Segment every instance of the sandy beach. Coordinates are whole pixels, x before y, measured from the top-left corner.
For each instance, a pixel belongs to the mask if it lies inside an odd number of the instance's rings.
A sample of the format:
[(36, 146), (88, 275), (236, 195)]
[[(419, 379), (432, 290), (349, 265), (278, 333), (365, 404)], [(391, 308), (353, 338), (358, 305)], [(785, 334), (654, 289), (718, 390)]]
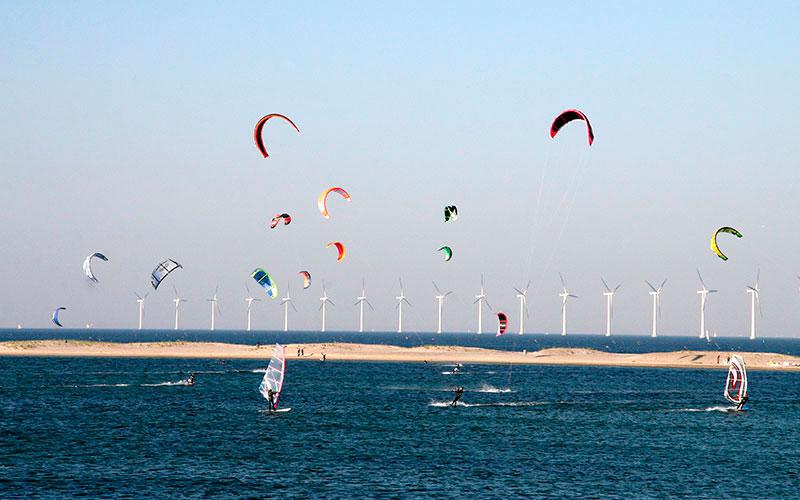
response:
[[(726, 368), (730, 351), (684, 351), (631, 354), (612, 353), (580, 348), (555, 348), (526, 352), (515, 352), (456, 346), (425, 346), (409, 348), (386, 345), (346, 343), (308, 343), (304, 344), (287, 344), (286, 349), (288, 359), (295, 360), (320, 361), (324, 352), (327, 361), (357, 361), (507, 364), (644, 367), (685, 368)], [(272, 346), (260, 346), (240, 344), (193, 342), (119, 343), (68, 340), (46, 340), (42, 341), (12, 341), (0, 343), (0, 356), (165, 358), (199, 358), (266, 359), (271, 356)], [(800, 371), (800, 357), (771, 353), (741, 353), (750, 369)], [(304, 355), (298, 356), (298, 349), (303, 349)]]

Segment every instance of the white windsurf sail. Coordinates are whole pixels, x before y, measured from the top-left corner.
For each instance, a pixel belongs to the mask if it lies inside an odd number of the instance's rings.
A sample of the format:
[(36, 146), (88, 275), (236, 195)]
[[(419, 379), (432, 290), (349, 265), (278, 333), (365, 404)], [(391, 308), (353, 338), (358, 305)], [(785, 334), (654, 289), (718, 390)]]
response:
[(274, 402), (275, 406), (272, 410), (277, 410), (280, 395), (284, 381), (286, 364), (285, 359), (285, 347), (277, 343), (273, 350), (272, 357), (266, 371), (259, 388), (260, 393), (269, 401), (268, 390), (272, 390), (274, 394)]
[(747, 396), (747, 374), (744, 359), (737, 355), (733, 355), (730, 360), (728, 373), (724, 393), (725, 399), (736, 405), (741, 404)]

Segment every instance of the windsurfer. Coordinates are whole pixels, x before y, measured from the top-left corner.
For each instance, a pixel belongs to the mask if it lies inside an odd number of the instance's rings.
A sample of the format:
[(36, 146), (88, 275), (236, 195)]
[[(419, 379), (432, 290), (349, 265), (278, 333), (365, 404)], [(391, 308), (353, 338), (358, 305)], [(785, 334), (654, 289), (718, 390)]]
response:
[(463, 387), (458, 387), (455, 391), (454, 395), (454, 399), (451, 404), (451, 406), (456, 406), (458, 401), (460, 400), (464, 392), (464, 391)]
[(748, 402), (749, 398), (749, 396), (748, 395), (744, 395), (741, 400), (741, 402), (737, 404), (736, 409), (737, 411), (741, 411), (746, 403)]
[(272, 412), (276, 410), (275, 398), (275, 394), (272, 389), (268, 389), (267, 392), (268, 399), (269, 403), (269, 411)]

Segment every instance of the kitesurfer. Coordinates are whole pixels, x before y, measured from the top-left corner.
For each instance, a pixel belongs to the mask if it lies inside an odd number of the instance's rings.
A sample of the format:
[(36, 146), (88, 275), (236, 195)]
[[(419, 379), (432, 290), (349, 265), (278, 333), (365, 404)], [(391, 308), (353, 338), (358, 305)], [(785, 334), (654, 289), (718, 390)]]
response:
[(453, 369), (453, 373), (455, 374), (460, 372), (461, 371), (462, 365), (459, 363), (457, 363)]
[(191, 373), (187, 380), (187, 386), (193, 386), (195, 383), (195, 374), (193, 373)]
[(455, 391), (454, 395), (454, 399), (451, 404), (451, 406), (456, 406), (458, 401), (460, 400), (464, 392), (464, 388), (462, 387), (458, 387)]

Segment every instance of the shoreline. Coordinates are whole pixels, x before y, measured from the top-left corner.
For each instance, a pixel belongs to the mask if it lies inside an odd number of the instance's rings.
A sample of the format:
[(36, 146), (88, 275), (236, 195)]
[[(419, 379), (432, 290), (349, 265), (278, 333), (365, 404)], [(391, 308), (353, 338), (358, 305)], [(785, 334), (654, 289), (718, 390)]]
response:
[[(633, 354), (604, 352), (586, 348), (551, 348), (535, 351), (506, 351), (462, 346), (438, 346), (402, 347), (388, 345), (326, 342), (324, 343), (286, 344), (287, 360), (308, 361), (320, 361), (324, 352), (327, 361), (394, 362), (415, 363), (451, 363), (580, 366), (710, 369), (726, 369), (728, 356), (735, 352), (729, 351), (684, 351), (640, 353)], [(0, 357), (96, 357), (119, 358), (251, 359), (269, 360), (273, 346), (186, 341), (126, 343), (67, 340), (0, 341)], [(736, 352), (743, 356), (750, 370), (800, 371), (800, 357), (774, 353), (748, 352)], [(305, 356), (297, 356), (297, 349), (304, 349)]]

